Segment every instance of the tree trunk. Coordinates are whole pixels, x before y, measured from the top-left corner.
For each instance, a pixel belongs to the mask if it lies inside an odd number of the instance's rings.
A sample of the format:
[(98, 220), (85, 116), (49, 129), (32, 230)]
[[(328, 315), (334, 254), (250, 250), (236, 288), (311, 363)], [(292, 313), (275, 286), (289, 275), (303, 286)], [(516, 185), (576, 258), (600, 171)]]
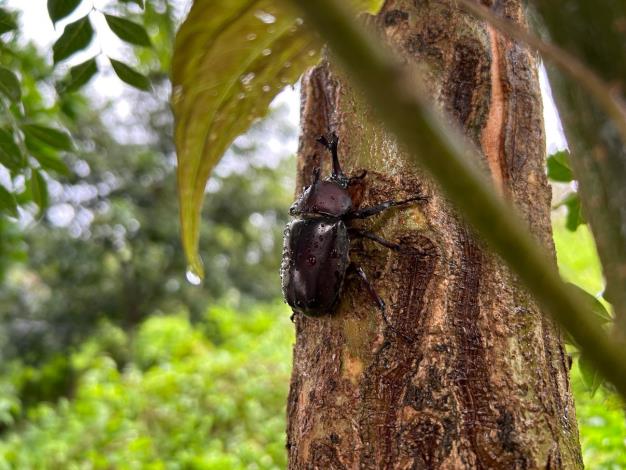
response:
[[(306, 74), (302, 84), (302, 129), (299, 153), (298, 191), (311, 182), (314, 167), (328, 175), (330, 158), (314, 139), (332, 129), (340, 138), (339, 154), (347, 174), (369, 171), (354, 195), (361, 207), (392, 199), (401, 199), (422, 191), (428, 202), (391, 211), (361, 225), (407, 248), (402, 252), (391, 252), (369, 241), (352, 241), (351, 260), (362, 266), (386, 304), (391, 325), (412, 341), (407, 341), (384, 326), (381, 314), (358, 279), (347, 278), (339, 306), (332, 315), (315, 319), (297, 315), (293, 370), (288, 407), (288, 447), (290, 469), (531, 469), (583, 468), (575, 414), (568, 378), (568, 360), (559, 334), (514, 277), (495, 256), (488, 253), (428, 178), (408, 163), (402, 150), (373, 117), (339, 70), (326, 62)], [(488, 26), (459, 11), (452, 2), (431, 0), (387, 0), (380, 14), (366, 21), (410, 63), (421, 68), (434, 101), (484, 150), (484, 167), (503, 194), (517, 205), (535, 236), (554, 254), (550, 224), (550, 191), (544, 171), (545, 146), (541, 102), (535, 58), (524, 48), (503, 38)], [(491, 7), (500, 14), (525, 25), (522, 0), (499, 0)]]

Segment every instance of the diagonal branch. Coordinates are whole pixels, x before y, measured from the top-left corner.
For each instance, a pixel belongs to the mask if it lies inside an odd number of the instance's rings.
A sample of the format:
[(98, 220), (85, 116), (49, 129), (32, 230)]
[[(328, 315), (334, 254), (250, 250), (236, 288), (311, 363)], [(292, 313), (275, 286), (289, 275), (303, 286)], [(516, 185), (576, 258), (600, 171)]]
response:
[(379, 117), (407, 148), (416, 163), (427, 169), (463, 215), (511, 268), (540, 303), (569, 333), (602, 374), (615, 385), (622, 396), (626, 398), (626, 365), (617, 343), (606, 335), (585, 305), (584, 300), (562, 282), (546, 254), (531, 237), (512, 207), (496, 194), (490, 183), (471, 161), (478, 151), (468, 145), (459, 132), (448, 125), (427, 100), (418, 83), (410, 79), (394, 59), (391, 52), (379, 46), (365, 30), (352, 19), (353, 14), (335, 0), (291, 0), (317, 29), (349, 72), (351, 77)]

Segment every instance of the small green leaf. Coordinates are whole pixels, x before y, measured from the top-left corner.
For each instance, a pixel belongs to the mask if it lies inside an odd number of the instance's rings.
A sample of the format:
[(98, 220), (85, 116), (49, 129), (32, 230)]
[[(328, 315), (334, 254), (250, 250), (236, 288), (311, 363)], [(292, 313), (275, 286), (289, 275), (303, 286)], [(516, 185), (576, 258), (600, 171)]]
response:
[(588, 309), (594, 314), (599, 322), (603, 324), (609, 323), (613, 321), (613, 318), (611, 314), (601, 302), (597, 298), (586, 291), (580, 287), (576, 285), (571, 283), (566, 284), (579, 295), (588, 305)]
[(27, 137), (33, 138), (56, 149), (61, 150), (70, 151), (73, 147), (71, 137), (66, 132), (44, 126), (33, 124), (24, 124), (20, 127)]
[(113, 32), (122, 40), (135, 45), (150, 47), (151, 46), (151, 42), (147, 33), (143, 26), (123, 18), (116, 16), (105, 14), (106, 21)]
[(569, 165), (569, 153), (566, 151), (561, 151), (549, 156), (547, 162), (548, 174), (548, 178), (557, 182), (571, 182), (574, 178), (572, 171)]
[(76, 9), (82, 0), (48, 0), (47, 5), (49, 16), (53, 23), (55, 23), (61, 19), (66, 17)]
[(31, 176), (28, 182), (28, 186), (32, 199), (37, 205), (39, 207), (40, 213), (48, 206), (48, 193), (47, 184), (42, 174), (37, 170), (33, 169)]
[(19, 80), (15, 74), (10, 70), (4, 67), (0, 67), (0, 92), (14, 102), (19, 102), (21, 98), (21, 90)]
[(129, 66), (117, 60), (110, 58), (110, 61), (116, 74), (121, 80), (130, 85), (144, 91), (150, 91), (151, 87), (149, 79), (144, 75), (138, 72)]
[(66, 26), (63, 33), (53, 46), (53, 58), (55, 64), (69, 57), (76, 52), (85, 48), (90, 44), (93, 38), (94, 31), (88, 15), (79, 20)]
[(0, 163), (10, 170), (14, 171), (24, 168), (25, 160), (19, 148), (15, 142), (12, 132), (5, 129), (0, 129)]
[(71, 68), (69, 73), (59, 85), (59, 89), (63, 92), (72, 92), (76, 91), (89, 82), (94, 75), (98, 72), (98, 68), (95, 57)]
[(586, 224), (586, 220), (583, 215), (579, 195), (575, 191), (567, 195), (556, 207), (566, 206), (567, 210), (566, 223), (565, 222), (566, 228), (570, 231), (576, 231), (579, 225)]
[(7, 190), (4, 186), (0, 185), (0, 211), (9, 213), (13, 217), (18, 218), (17, 202), (14, 194)]
[(583, 355), (579, 356), (579, 368), (584, 382), (590, 393), (592, 397), (596, 392), (603, 382), (603, 379), (593, 364)]
[(11, 12), (3, 8), (0, 8), (0, 35), (10, 31), (17, 29), (17, 24), (14, 13)]
[(30, 153), (39, 163), (44, 169), (53, 171), (59, 174), (66, 176), (70, 174), (70, 172), (67, 166), (54, 150), (47, 146), (42, 144), (37, 140), (30, 137), (31, 136), (26, 136), (25, 140), (25, 144)]

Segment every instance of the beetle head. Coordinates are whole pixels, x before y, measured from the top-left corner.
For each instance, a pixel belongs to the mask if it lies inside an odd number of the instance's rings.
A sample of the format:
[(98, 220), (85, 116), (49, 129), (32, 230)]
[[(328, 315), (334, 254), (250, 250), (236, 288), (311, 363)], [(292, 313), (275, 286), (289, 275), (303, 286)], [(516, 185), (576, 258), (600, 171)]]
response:
[(334, 182), (344, 188), (348, 186), (349, 179), (343, 174), (338, 157), (338, 136), (334, 133), (332, 133), (327, 136), (321, 136), (316, 140), (331, 152), (332, 158), (332, 173), (328, 180)]

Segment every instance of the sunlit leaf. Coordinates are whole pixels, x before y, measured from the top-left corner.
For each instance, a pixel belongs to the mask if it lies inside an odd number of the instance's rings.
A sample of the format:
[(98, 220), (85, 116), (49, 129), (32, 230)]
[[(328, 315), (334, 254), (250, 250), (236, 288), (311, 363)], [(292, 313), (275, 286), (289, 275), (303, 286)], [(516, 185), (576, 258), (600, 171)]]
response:
[(49, 15), (51, 20), (55, 23), (59, 20), (66, 17), (76, 9), (82, 0), (48, 0), (47, 5)]
[(143, 26), (123, 18), (116, 16), (105, 14), (105, 16), (107, 23), (113, 32), (121, 39), (129, 43), (137, 45), (149, 47), (151, 46), (151, 42), (147, 33)]
[(32, 170), (31, 176), (28, 182), (28, 187), (32, 197), (32, 199), (37, 205), (39, 207), (40, 213), (48, 206), (48, 191), (47, 184), (43, 176), (40, 171), (36, 170)]
[(55, 64), (69, 57), (76, 52), (85, 48), (91, 43), (94, 35), (94, 31), (88, 16), (86, 16), (81, 19), (66, 26), (61, 36), (53, 46), (53, 57)]
[(569, 155), (568, 151), (561, 151), (549, 156), (547, 162), (548, 176), (552, 181), (563, 182), (569, 182), (574, 179), (573, 174), (568, 161)]
[(0, 66), (0, 92), (10, 99), (11, 101), (16, 102), (20, 101), (21, 97), (21, 90), (19, 81), (16, 75), (10, 70)]
[(79, 89), (91, 80), (91, 78), (98, 72), (98, 68), (95, 57), (71, 68), (68, 74), (60, 84), (60, 91), (65, 92), (72, 92)]
[(15, 15), (11, 12), (3, 8), (0, 8), (0, 34), (3, 34), (9, 31), (13, 31), (13, 30), (17, 29), (17, 23), (15, 19)]
[(0, 129), (0, 163), (10, 170), (14, 171), (24, 167), (25, 161), (24, 157), (14, 139), (12, 132), (5, 129)]
[(18, 217), (17, 202), (15, 196), (2, 185), (0, 185), (0, 212), (5, 212), (14, 217)]
[(44, 126), (33, 124), (25, 124), (20, 127), (27, 137), (33, 138), (56, 149), (70, 151), (73, 147), (71, 138), (69, 134), (63, 131)]
[(151, 87), (149, 79), (144, 75), (138, 72), (129, 66), (119, 61), (110, 58), (110, 61), (116, 74), (121, 80), (130, 85), (144, 91), (150, 91)]

